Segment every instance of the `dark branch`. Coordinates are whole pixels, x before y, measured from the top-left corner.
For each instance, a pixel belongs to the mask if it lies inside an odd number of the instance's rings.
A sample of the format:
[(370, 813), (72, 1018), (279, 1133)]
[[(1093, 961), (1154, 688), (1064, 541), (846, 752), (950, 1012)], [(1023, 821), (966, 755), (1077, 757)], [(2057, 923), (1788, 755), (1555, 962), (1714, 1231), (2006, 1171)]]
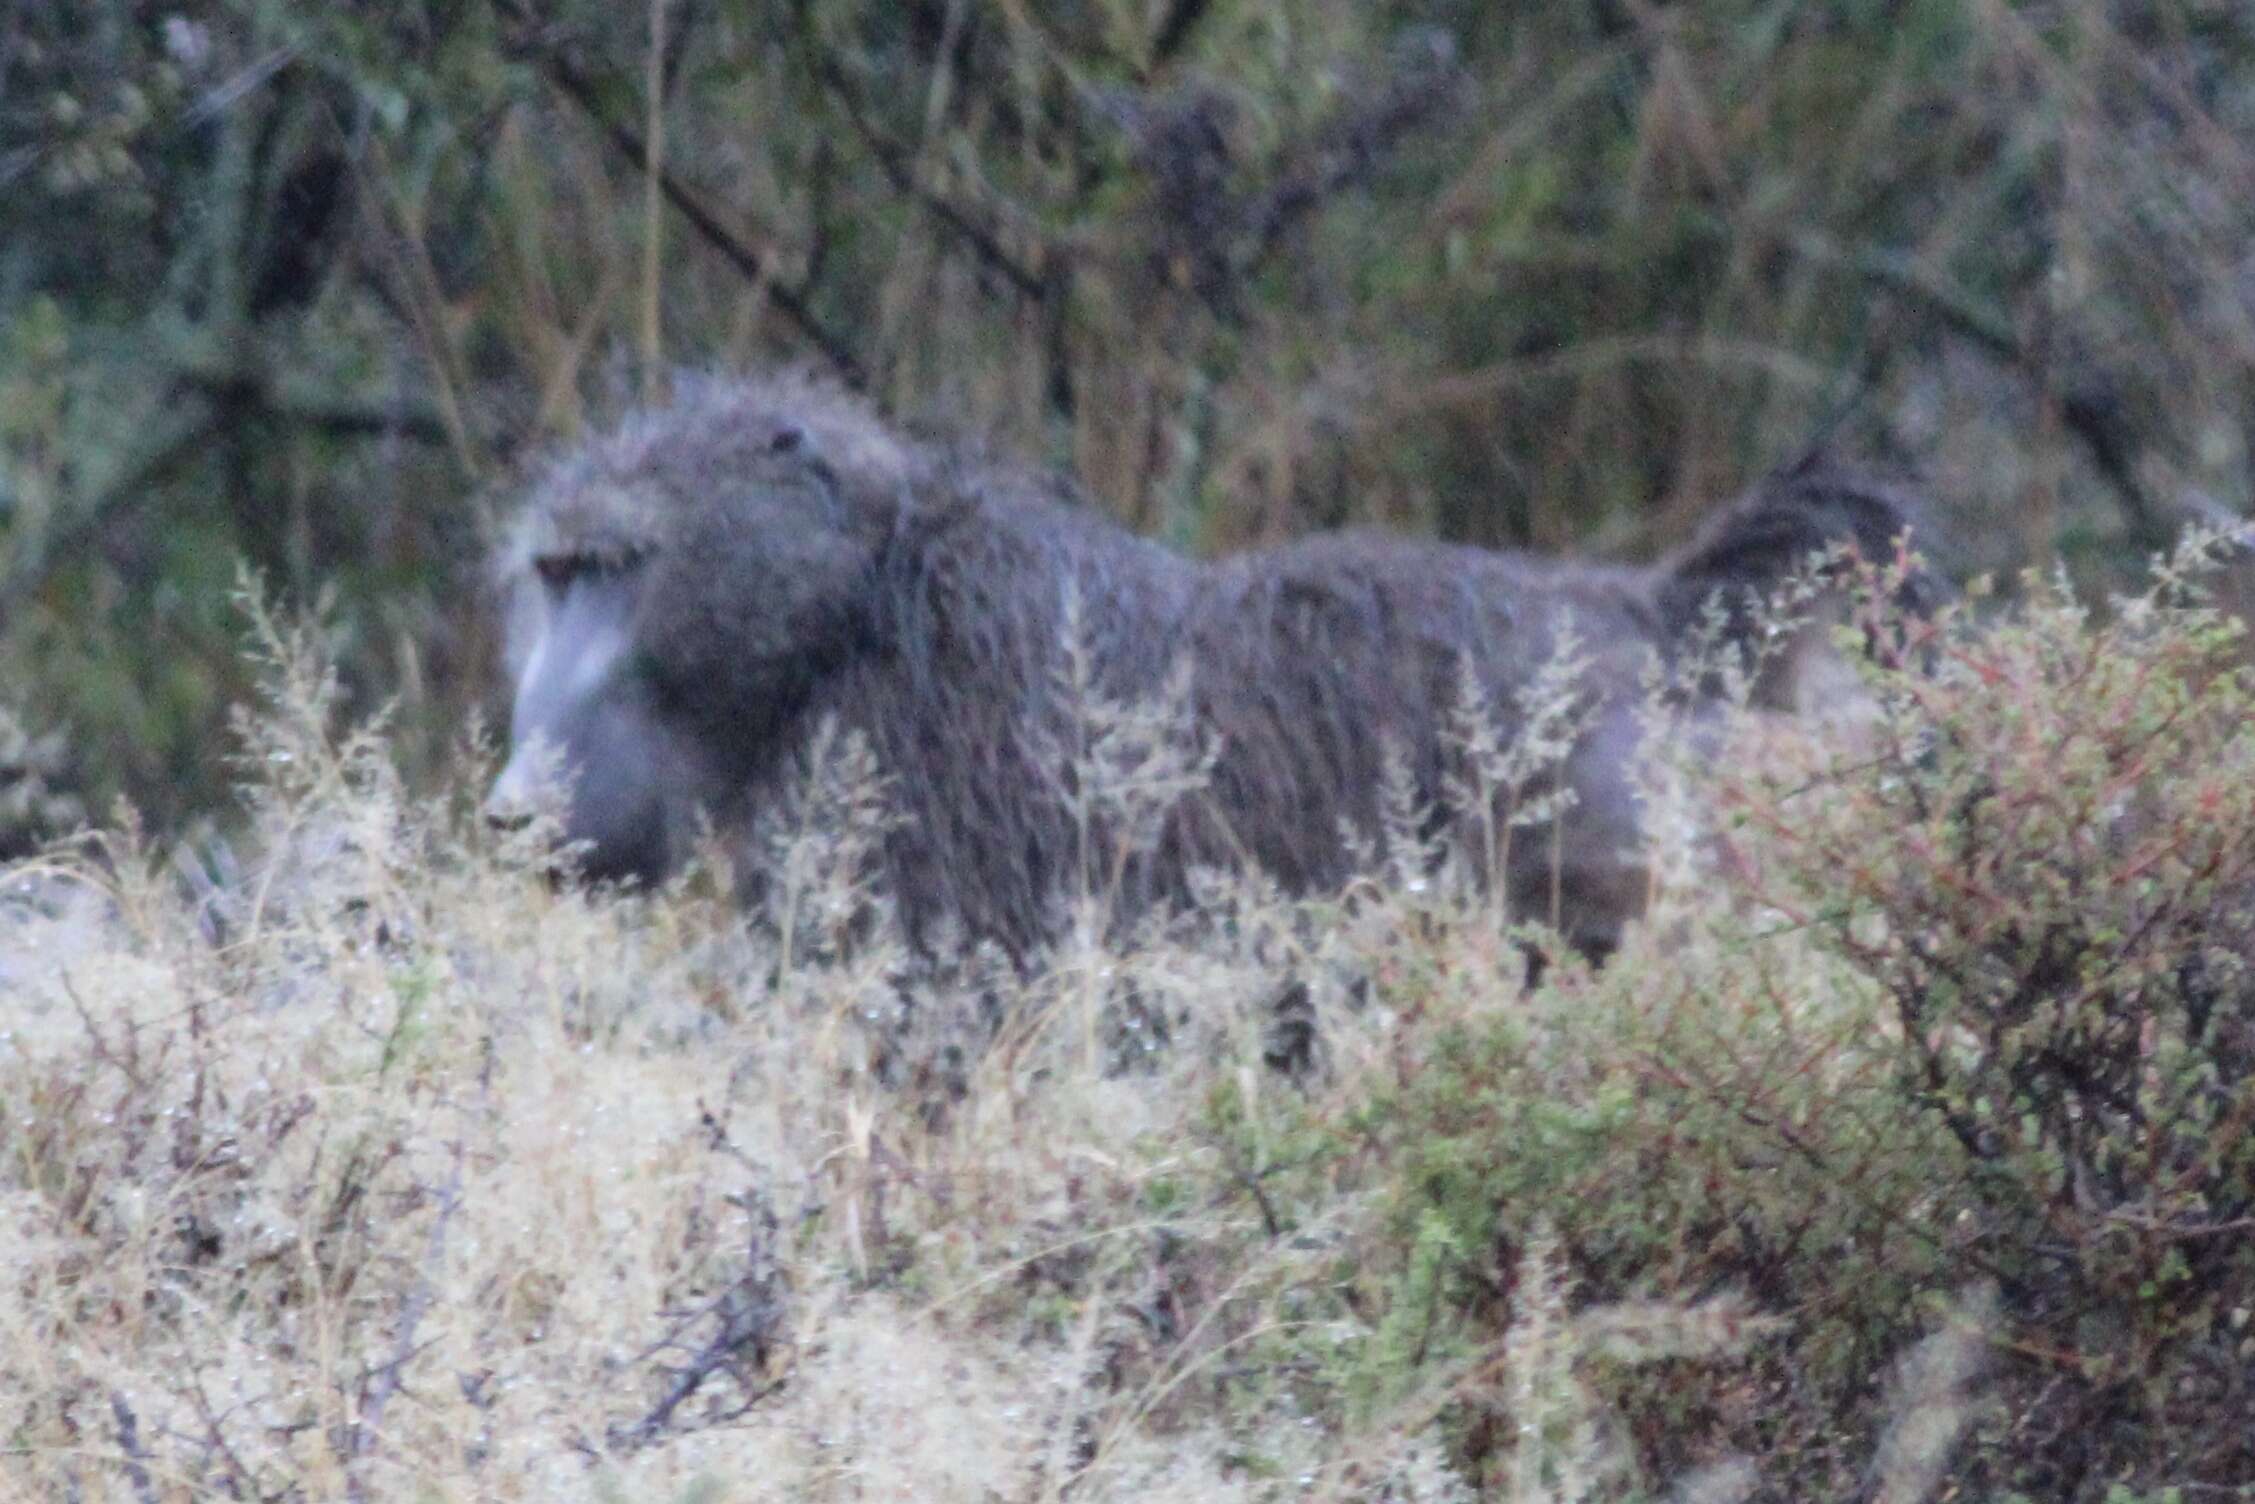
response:
[(331, 402), (285, 390), (284, 384), (227, 368), (184, 365), (172, 372), (166, 390), (173, 395), (157, 405), (163, 411), (173, 398), (193, 393), (209, 400), (208, 410), (186, 421), (128, 465), (98, 493), (65, 507), (61, 520), (23, 544), (21, 553), (0, 577), (0, 622), (40, 588), (59, 566), (93, 546), (113, 516), (139, 500), (223, 435), (229, 425), (252, 416), (345, 439), (398, 435), (431, 445), (444, 445), (447, 436), (439, 418), (421, 405), (405, 409)]
[[(1874, 251), (1855, 257), (1852, 264), (1870, 281), (1910, 298), (1938, 317), (1942, 325), (2058, 401), (2061, 422), (2085, 445), (2097, 469), (2117, 493), (2120, 505), (2141, 545), (2150, 548), (2165, 547), (2175, 534), (2164, 509), (2135, 476), (2138, 438), (2103, 394), (2107, 385), (2101, 372), (2098, 379), (2066, 383), (2024, 346), (2009, 322), (1902, 253)], [(1831, 259), (1841, 259), (1827, 247), (1808, 247)]]
[(1151, 61), (1154, 68), (1160, 67), (1174, 59), (1187, 44), (1192, 34), (1211, 9), (1210, 0), (1174, 0), (1162, 21), (1151, 45)]
[(140, 1438), (138, 1420), (122, 1392), (112, 1389), (110, 1399), (120, 1447), (126, 1460), (126, 1473), (137, 1500), (144, 1504), (153, 1504), (157, 1498), (147, 1464), (149, 1455)]
[(1304, 161), (1246, 207), (1244, 221), (1250, 246), (1240, 273), (1249, 274), (1270, 256), (1295, 224), (1335, 195), (1372, 178), (1398, 143), (1455, 104), (1464, 77), (1445, 36), (1416, 36), (1403, 43), (1398, 71), (1369, 108), (1344, 114), (1323, 129)]
[[(845, 383), (856, 388), (866, 386), (866, 373), (842, 337), (823, 323), (799, 293), (771, 275), (764, 258), (724, 226), (673, 173), (660, 166), (656, 177), (663, 195), (701, 237), (751, 281), (776, 308), (784, 314), (821, 353)], [(543, 59), (543, 71), (553, 85), (594, 123), (619, 153), (639, 171), (649, 171), (647, 146), (640, 132), (609, 117), (591, 83), (564, 59), (551, 54)]]
[(444, 425), (434, 412), (419, 404), (411, 408), (321, 402), (297, 396), (247, 374), (227, 370), (189, 368), (176, 373), (178, 381), (218, 401), (234, 414), (250, 411), (286, 425), (344, 438), (400, 436), (436, 446), (449, 440)]
[(733, 1405), (724, 1403), (707, 1418), (709, 1424), (738, 1420), (781, 1388), (782, 1378), (765, 1376), (772, 1356), (785, 1345), (786, 1289), (775, 1258), (776, 1219), (764, 1196), (755, 1192), (732, 1198), (745, 1211), (750, 1225), (743, 1269), (718, 1295), (688, 1310), (672, 1312), (667, 1334), (638, 1357), (637, 1364), (670, 1352), (682, 1356), (682, 1363), (661, 1365), (668, 1381), (653, 1407), (636, 1424), (614, 1428), (607, 1440), (614, 1451), (631, 1452), (659, 1440), (669, 1430), (682, 1406), (717, 1379), (726, 1379), (737, 1387)]
[(1018, 263), (988, 231), (957, 206), (919, 182), (907, 149), (886, 137), (864, 112), (852, 83), (833, 58), (823, 54), (815, 63), (817, 78), (835, 98), (851, 126), (897, 191), (922, 203), (939, 222), (966, 243), (980, 259), (1026, 297), (1039, 300), (1045, 290), (1042, 279)]

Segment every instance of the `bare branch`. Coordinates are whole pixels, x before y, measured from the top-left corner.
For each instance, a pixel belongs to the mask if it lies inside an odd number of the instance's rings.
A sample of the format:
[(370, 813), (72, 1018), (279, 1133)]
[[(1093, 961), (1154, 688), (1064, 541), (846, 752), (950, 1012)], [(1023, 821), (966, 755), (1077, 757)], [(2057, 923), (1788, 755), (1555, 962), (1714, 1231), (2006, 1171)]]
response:
[(2059, 419), (2082, 442), (2099, 472), (2116, 492), (2123, 512), (2140, 544), (2151, 549), (2165, 546), (2177, 533), (2176, 521), (2136, 477), (2138, 437), (2107, 395), (2109, 383), (2102, 371), (2080, 380), (2065, 380), (2024, 345), (2009, 321), (1908, 254), (1870, 249), (1849, 257), (1827, 242), (1805, 237), (1802, 249), (1830, 261), (1848, 261), (1865, 279), (1916, 302), (1945, 327), (2058, 402)]
[[(420, 1323), (427, 1311), (444, 1255), (449, 1227), (462, 1198), (464, 1147), (459, 1139), (451, 1146), (452, 1166), (447, 1183), (437, 1191), (440, 1209), (428, 1236), (418, 1278), (403, 1307), (391, 1357), (365, 1376), (358, 1414), (348, 1429), (345, 1451), (348, 1461), (366, 1455), (379, 1439), (384, 1412), (392, 1396), (399, 1390), (405, 1366), (422, 1350), (416, 1339)], [(349, 1489), (356, 1499), (364, 1495), (364, 1481), (358, 1468), (350, 1471)]]
[(217, 409), (177, 424), (97, 494), (71, 507), (68, 515), (25, 542), (20, 553), (0, 579), (0, 622), (8, 619), (23, 601), (39, 590), (60, 563), (91, 547), (115, 515), (201, 452), (218, 431), (221, 419)]
[(1244, 221), (1250, 245), (1241, 274), (1251, 272), (1273, 253), (1292, 226), (1336, 194), (1371, 177), (1394, 146), (1451, 106), (1462, 78), (1452, 46), (1444, 34), (1414, 36), (1397, 49), (1402, 58), (1396, 73), (1367, 108), (1343, 112), (1320, 132), (1304, 161), (1246, 207)]
[(113, 1389), (110, 1396), (111, 1408), (117, 1429), (119, 1445), (126, 1459), (126, 1473), (136, 1498), (144, 1504), (154, 1504), (157, 1496), (147, 1466), (148, 1453), (140, 1439), (138, 1420), (121, 1391)]
[(1173, 0), (1153, 39), (1150, 59), (1155, 68), (1174, 59), (1186, 46), (1192, 34), (1211, 9), (1210, 0)]
[(739, 1418), (781, 1388), (782, 1378), (766, 1378), (769, 1357), (779, 1345), (785, 1312), (783, 1279), (773, 1248), (778, 1223), (764, 1196), (754, 1192), (733, 1199), (745, 1211), (750, 1227), (742, 1272), (715, 1297), (685, 1311), (673, 1313), (666, 1334), (641, 1355), (644, 1360), (669, 1351), (683, 1354), (685, 1361), (668, 1368), (671, 1378), (657, 1402), (635, 1425), (614, 1429), (608, 1440), (614, 1450), (633, 1451), (663, 1437), (680, 1407), (718, 1376), (734, 1380), (738, 1391), (738, 1401), (714, 1419), (724, 1421)]
[(1039, 299), (1045, 290), (1042, 279), (1014, 259), (989, 232), (963, 210), (921, 182), (906, 148), (888, 138), (867, 116), (851, 80), (834, 59), (825, 54), (815, 60), (816, 77), (831, 94), (878, 165), (899, 192), (922, 203), (937, 220), (970, 247), (982, 261), (1027, 298)]
[[(801, 294), (777, 279), (765, 258), (725, 226), (674, 173), (660, 165), (655, 166), (656, 181), (665, 198), (707, 243), (740, 271), (811, 342), (848, 386), (865, 387), (868, 376), (844, 339), (817, 316)], [(542, 59), (543, 72), (557, 90), (584, 113), (623, 158), (640, 171), (653, 171), (652, 157), (641, 132), (610, 117), (589, 80), (563, 58), (552, 53)]]

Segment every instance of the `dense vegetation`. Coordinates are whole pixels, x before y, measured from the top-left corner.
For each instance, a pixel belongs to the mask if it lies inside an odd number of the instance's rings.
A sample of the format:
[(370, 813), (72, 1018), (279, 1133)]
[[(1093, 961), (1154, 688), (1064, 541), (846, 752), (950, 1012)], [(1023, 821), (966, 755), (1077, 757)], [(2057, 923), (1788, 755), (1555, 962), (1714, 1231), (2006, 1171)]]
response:
[[(2255, 1483), (2245, 1403), (2255, 1359), (2255, 707), (2235, 628), (2171, 575), (2100, 624), (2042, 585), (1999, 621), (1908, 627), (1910, 653), (1844, 722), (1740, 715), (1652, 771), (1654, 915), (1594, 974), (1435, 852), (1415, 802), (1394, 801), (1364, 882), (1304, 902), (1216, 873), (1193, 913), (1113, 927), (1103, 907), (1031, 966), (910, 950), (864, 860), (887, 815), (883, 774), (853, 742), (833, 743), (792, 814), (659, 896), (590, 895), (548, 883), (537, 831), (497, 841), (463, 806), (410, 799), (380, 734), (343, 725), (315, 636), (254, 613), (269, 696), (240, 729), (256, 859), (241, 875), (184, 872), (131, 828), (13, 872), (0, 903), (0, 1447), (26, 1498), (700, 1499), (2112, 1500), (2231, 1497)], [(1179, 796), (1109, 763), (1096, 742), (1073, 776), (1136, 809)], [(730, 887), (739, 859), (768, 877), (748, 917)]]
[(1142, 528), (1206, 550), (1362, 519), (1484, 542), (1645, 555), (1751, 476), (1819, 441), (1929, 475), (1957, 567), (2011, 567), (2064, 550), (2088, 575), (2124, 579), (2187, 511), (2242, 503), (2255, 367), (2255, 19), (2235, 0), (1699, 0), (1699, 4), (1308, 0), (668, 0), (310, 5), (281, 0), (95, 1), (0, 11), (0, 676), (27, 731), (71, 738), (40, 776), (100, 811), (122, 790), (163, 825), (226, 807), (213, 734), (248, 687), (225, 594), (240, 555), (299, 600), (334, 591), (346, 680), (365, 703), (400, 696), (399, 749), (421, 776), (466, 708), (489, 703), (491, 630), (478, 562), (519, 457), (658, 389), (678, 366), (805, 359), (866, 387), (900, 415), (979, 435), (1079, 474), (1099, 502)]

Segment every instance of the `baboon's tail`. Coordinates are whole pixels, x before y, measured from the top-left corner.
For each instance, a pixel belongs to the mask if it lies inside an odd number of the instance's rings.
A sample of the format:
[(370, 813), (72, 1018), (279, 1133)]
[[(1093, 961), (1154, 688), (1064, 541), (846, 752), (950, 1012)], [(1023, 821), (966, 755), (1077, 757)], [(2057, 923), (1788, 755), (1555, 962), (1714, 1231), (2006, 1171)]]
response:
[[(1814, 556), (1843, 546), (1870, 563), (1892, 562), (1906, 532), (1915, 546), (1923, 534), (1921, 500), (1911, 489), (1814, 454), (1769, 476), (1745, 497), (1720, 511), (1686, 546), (1663, 563), (1658, 595), (1662, 615), (1673, 640), (1694, 629), (1715, 601), (1725, 610), (1726, 636), (1736, 638), (1751, 629), (1759, 599), (1766, 599), (1786, 579), (1807, 570)], [(1905, 580), (1897, 602), (1911, 612), (1923, 614), (1939, 606), (1945, 592), (1930, 571), (1919, 567)]]

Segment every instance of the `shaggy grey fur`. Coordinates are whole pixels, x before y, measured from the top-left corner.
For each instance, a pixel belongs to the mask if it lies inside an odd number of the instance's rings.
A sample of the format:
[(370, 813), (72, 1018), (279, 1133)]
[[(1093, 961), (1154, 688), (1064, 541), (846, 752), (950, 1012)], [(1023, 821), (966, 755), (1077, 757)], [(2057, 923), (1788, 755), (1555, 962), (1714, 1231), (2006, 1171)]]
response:
[[(564, 823), (591, 876), (656, 881), (679, 862), (701, 812), (725, 832), (744, 832), (795, 783), (812, 732), (826, 717), (868, 738), (903, 817), (884, 842), (884, 876), (913, 935), (944, 919), (1022, 955), (1054, 932), (1060, 895), (1085, 856), (1055, 754), (1074, 726), (1061, 687), (1069, 601), (1076, 600), (1090, 680), (1110, 700), (1149, 699), (1185, 664), (1195, 727), (1217, 749), (1207, 789), (1183, 801), (1123, 877), (1130, 910), (1177, 895), (1191, 865), (1253, 862), (1293, 891), (1326, 891), (1350, 876), (1349, 832), (1375, 828), (1386, 746), (1396, 746), (1439, 835), (1467, 836), (1481, 812), (1448, 807), (1457, 774), (1447, 732), (1467, 664), (1510, 736), (1526, 689), (1570, 619), (1587, 651), (1590, 722), (1564, 769), (1577, 797), (1557, 835), (1522, 832), (1506, 870), (1514, 913), (1555, 919), (1576, 944), (1605, 950), (1643, 900), (1632, 765), (1641, 671), (1652, 653), (1671, 654), (1719, 591), (1768, 586), (1832, 542), (1885, 556), (1905, 523), (1900, 494), (1816, 464), (1783, 474), (1725, 513), (1676, 558), (1649, 570), (1581, 566), (1357, 532), (1201, 564), (1133, 536), (1076, 504), (1066, 483), (902, 438), (853, 398), (806, 378), (691, 382), (673, 404), (558, 459), (538, 481), (503, 566), (518, 627), (515, 752), (491, 805), (513, 819), (534, 795), (545, 746), (571, 774)], [(1775, 674), (1761, 696), (1785, 704), (1792, 686)]]

